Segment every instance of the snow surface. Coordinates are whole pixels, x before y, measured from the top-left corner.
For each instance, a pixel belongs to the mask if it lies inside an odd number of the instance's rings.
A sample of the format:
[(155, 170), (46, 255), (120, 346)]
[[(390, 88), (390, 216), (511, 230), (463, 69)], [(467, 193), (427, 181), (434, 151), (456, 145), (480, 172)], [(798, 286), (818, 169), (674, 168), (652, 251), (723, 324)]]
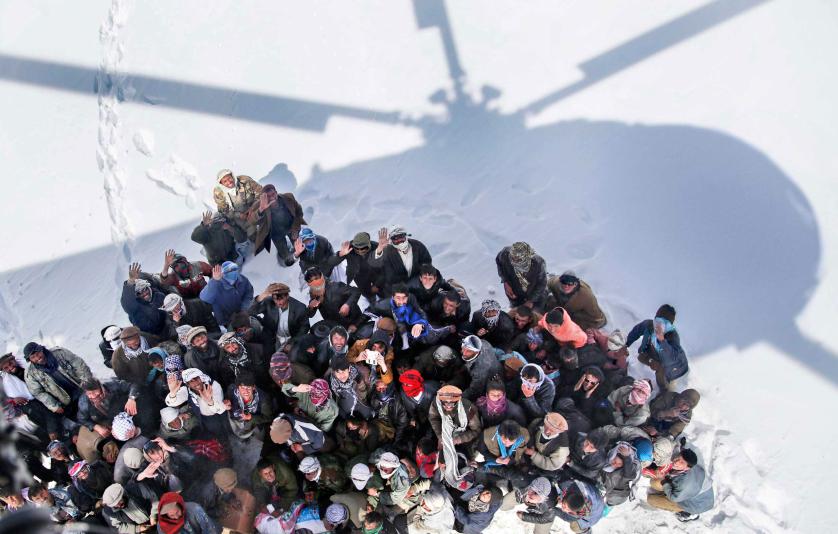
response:
[[(828, 502), (836, 472), (826, 452), (838, 437), (829, 408), (836, 400), (838, 288), (838, 134), (833, 94), (838, 94), (838, 7), (834, 2), (777, 0), (678, 1), (602, 2), (435, 0), (409, 0), (278, 2), (145, 2), (96, 0), (61, 4), (8, 0), (0, 5), (0, 152), (7, 176), (2, 215), (6, 251), (0, 259), (0, 343), (14, 351), (31, 339), (68, 346), (104, 375), (96, 345), (101, 326), (125, 322), (117, 292), (132, 260), (155, 272), (170, 246), (192, 258), (200, 254), (188, 236), (211, 201), (215, 172), (225, 166), (298, 194), (313, 228), (337, 245), (355, 233), (399, 222), (427, 245), (443, 275), (459, 279), (477, 299), (500, 294), (492, 258), (503, 245), (525, 238), (545, 257), (552, 272), (574, 269), (595, 288), (613, 327), (626, 330), (665, 301), (673, 303), (692, 367), (690, 383), (704, 395), (690, 432), (710, 462), (718, 506), (695, 523), (683, 524), (636, 501), (613, 510), (596, 531), (826, 532), (832, 530)], [(244, 267), (258, 291), (270, 281), (296, 281), (297, 268), (282, 270), (265, 254)], [(497, 518), (492, 532), (521, 527), (510, 514)]]

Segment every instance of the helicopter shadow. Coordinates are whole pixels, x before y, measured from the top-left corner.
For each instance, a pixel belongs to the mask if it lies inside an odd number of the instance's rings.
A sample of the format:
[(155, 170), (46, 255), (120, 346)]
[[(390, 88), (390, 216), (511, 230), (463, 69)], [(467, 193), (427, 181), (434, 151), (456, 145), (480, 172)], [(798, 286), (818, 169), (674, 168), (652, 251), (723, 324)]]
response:
[[(742, 348), (766, 341), (833, 383), (838, 382), (838, 360), (829, 350), (802, 334), (795, 321), (817, 285), (817, 270), (820, 259), (820, 235), (810, 204), (792, 180), (763, 153), (739, 139), (718, 131), (681, 125), (646, 126), (604, 121), (566, 121), (527, 130), (515, 117), (497, 115), (477, 107), (461, 106), (456, 126), (436, 125), (426, 145), (400, 154), (313, 174), (297, 193), (304, 205), (318, 203), (312, 222), (319, 234), (346, 239), (358, 229), (374, 233), (384, 222), (404, 224), (418, 239), (426, 241), (442, 274), (468, 280), (497, 280), (493, 260), (498, 251), (515, 240), (528, 240), (547, 261), (552, 273), (572, 268), (593, 285), (610, 318), (609, 328), (629, 329), (638, 320), (650, 317), (661, 303), (670, 302), (679, 310), (678, 325), (690, 356), (702, 355), (730, 345)], [(468, 287), (479, 299), (499, 293), (499, 287)]]

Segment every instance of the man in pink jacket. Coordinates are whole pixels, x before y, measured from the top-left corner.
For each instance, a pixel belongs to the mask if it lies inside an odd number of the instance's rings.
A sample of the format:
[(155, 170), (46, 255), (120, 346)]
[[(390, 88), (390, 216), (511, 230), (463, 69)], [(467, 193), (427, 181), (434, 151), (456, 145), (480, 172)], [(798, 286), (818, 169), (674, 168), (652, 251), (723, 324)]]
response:
[(539, 324), (545, 331), (550, 333), (555, 340), (561, 344), (570, 345), (577, 349), (586, 345), (588, 336), (577, 324), (573, 322), (566, 310), (560, 307), (556, 307), (542, 317)]

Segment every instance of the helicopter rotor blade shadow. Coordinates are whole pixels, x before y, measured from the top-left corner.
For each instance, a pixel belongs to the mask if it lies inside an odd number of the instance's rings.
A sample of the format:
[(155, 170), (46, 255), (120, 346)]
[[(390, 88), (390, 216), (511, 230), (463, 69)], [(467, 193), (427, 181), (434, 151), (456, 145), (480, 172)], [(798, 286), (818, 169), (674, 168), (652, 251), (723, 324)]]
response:
[(527, 115), (538, 114), (550, 106), (607, 78), (649, 58), (654, 55), (765, 3), (771, 0), (717, 0), (694, 10), (653, 29), (584, 62), (579, 67), (584, 74), (584, 78), (545, 96), (520, 109), (517, 113)]
[[(130, 98), (121, 93), (117, 96), (126, 103), (156, 106), (310, 131), (324, 131), (328, 120), (335, 116), (339, 116), (396, 125), (417, 126), (415, 122), (398, 112), (382, 111), (357, 107), (314, 102), (298, 99), (136, 74), (127, 73), (119, 76), (125, 76), (128, 84), (136, 90), (136, 95)], [(92, 96), (102, 87), (112, 83), (111, 75), (89, 67), (32, 58), (0, 54), (0, 80), (31, 85)]]

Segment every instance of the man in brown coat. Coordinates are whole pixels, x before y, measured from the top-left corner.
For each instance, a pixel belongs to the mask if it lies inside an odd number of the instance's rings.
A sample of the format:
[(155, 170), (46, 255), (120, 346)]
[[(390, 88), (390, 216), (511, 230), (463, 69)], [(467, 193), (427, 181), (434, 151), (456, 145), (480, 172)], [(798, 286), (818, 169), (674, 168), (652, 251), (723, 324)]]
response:
[(599, 306), (596, 298), (590, 286), (579, 278), (571, 271), (567, 271), (558, 277), (552, 277), (546, 285), (551, 292), (553, 302), (548, 303), (547, 309), (557, 306), (564, 308), (568, 313), (573, 321), (585, 330), (602, 328), (608, 321)]
[(305, 224), (302, 207), (297, 201), (292, 193), (278, 194), (275, 186), (268, 184), (262, 189), (259, 199), (250, 206), (247, 216), (247, 230), (248, 236), (255, 246), (255, 254), (259, 253), (264, 249), (270, 251), (270, 245), (272, 241), (277, 253), (277, 259), (280, 265), (290, 266), (294, 264), (293, 248), (289, 247), (285, 237), (289, 237), (292, 243), (297, 239), (301, 226)]
[(238, 485), (238, 480), (235, 471), (229, 468), (223, 468), (216, 471), (213, 477), (214, 484), (218, 491), (214, 506), (207, 508), (209, 514), (216, 517), (219, 523), (225, 530), (245, 534), (253, 533), (253, 524), (256, 513), (256, 499), (251, 492)]

